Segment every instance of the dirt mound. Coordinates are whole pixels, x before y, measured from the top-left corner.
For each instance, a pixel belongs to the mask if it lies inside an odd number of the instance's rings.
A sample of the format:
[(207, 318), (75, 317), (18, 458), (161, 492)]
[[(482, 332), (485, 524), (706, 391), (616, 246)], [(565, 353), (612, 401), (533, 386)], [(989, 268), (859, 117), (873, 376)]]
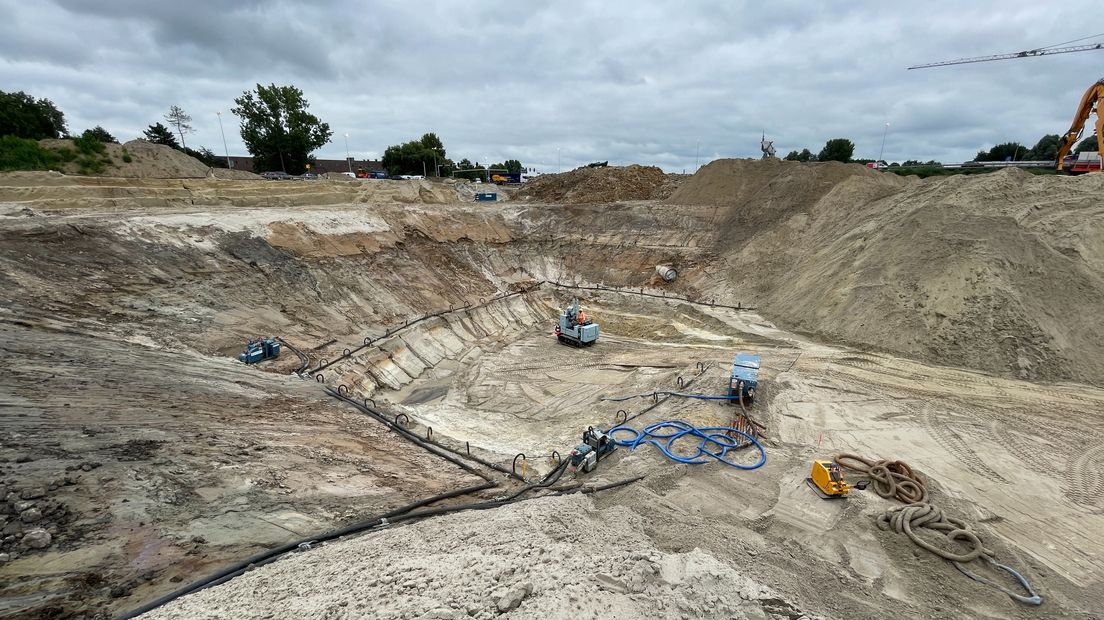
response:
[(540, 176), (526, 183), (521, 195), (524, 199), (541, 202), (573, 204), (600, 203), (653, 199), (655, 192), (662, 187), (667, 180), (667, 175), (659, 168), (652, 166), (631, 165), (622, 167), (581, 168), (565, 173)]
[(651, 198), (655, 200), (667, 200), (674, 192), (678, 190), (685, 181), (691, 177), (691, 175), (683, 174), (673, 174), (667, 174), (663, 184), (653, 192)]
[(830, 338), (903, 353), (933, 361), (1038, 380), (1068, 379), (1104, 383), (1104, 328), (1093, 318), (1104, 303), (1104, 282), (1098, 277), (1104, 261), (1104, 210), (1099, 201), (1104, 179), (1033, 176), (1015, 169), (977, 177), (956, 177), (915, 181), (841, 164), (799, 164), (786, 162), (724, 161), (708, 165), (671, 197), (670, 202), (713, 203), (725, 207), (719, 223), (718, 251), (726, 256), (731, 284), (741, 299), (757, 299), (766, 314), (793, 328), (824, 334)]
[[(105, 144), (106, 150), (102, 157), (106, 165), (105, 171), (91, 175), (93, 176), (132, 178), (200, 178), (206, 177), (210, 168), (202, 162), (176, 149), (142, 140), (133, 140), (123, 144)], [(72, 140), (58, 140), (48, 139), (39, 142), (44, 147), (57, 149), (66, 148), (76, 151)], [(65, 164), (61, 172), (72, 175), (80, 174), (79, 164), (74, 161)]]
[(844, 181), (857, 176), (876, 184), (884, 184), (893, 189), (904, 183), (899, 177), (882, 174), (855, 164), (828, 162), (810, 164), (772, 160), (723, 159), (711, 162), (678, 187), (666, 201), (671, 204), (688, 205), (713, 205), (726, 206), (724, 229), (747, 231), (735, 236), (734, 240), (746, 240), (749, 233), (758, 232), (810, 207)]

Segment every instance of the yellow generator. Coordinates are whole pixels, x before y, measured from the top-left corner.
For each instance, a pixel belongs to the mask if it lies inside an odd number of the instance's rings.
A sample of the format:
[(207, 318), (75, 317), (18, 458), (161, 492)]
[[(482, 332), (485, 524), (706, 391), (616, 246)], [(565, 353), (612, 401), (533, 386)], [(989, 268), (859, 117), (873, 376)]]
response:
[(850, 487), (844, 480), (841, 468), (837, 462), (826, 460), (815, 460), (812, 464), (811, 476), (805, 480), (817, 494), (824, 499), (842, 499), (847, 497)]

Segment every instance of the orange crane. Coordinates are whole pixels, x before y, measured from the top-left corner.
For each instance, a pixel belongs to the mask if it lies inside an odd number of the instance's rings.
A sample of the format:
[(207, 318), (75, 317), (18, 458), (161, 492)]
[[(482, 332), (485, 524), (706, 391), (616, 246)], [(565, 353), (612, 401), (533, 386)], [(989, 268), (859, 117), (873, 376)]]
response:
[(1104, 132), (1104, 117), (1100, 115), (1099, 104), (1104, 98), (1104, 77), (1088, 88), (1083, 96), (1075, 114), (1069, 130), (1062, 136), (1056, 158), (1058, 171), (1062, 171), (1065, 165), (1064, 158), (1081, 137), (1085, 125), (1090, 115), (1096, 113), (1095, 129), (1096, 129), (1098, 152), (1100, 158), (1094, 171), (1100, 171), (1099, 161), (1104, 161), (1104, 140), (1100, 140)]
[[(1102, 132), (1104, 121), (1099, 112), (1099, 103), (1104, 100), (1104, 78), (1091, 85), (1083, 96), (1070, 129), (1062, 136), (1056, 159), (1057, 170), (1062, 171), (1065, 167), (1064, 159), (1081, 135), (1085, 124), (1091, 114), (1096, 113), (1097, 117), (1095, 125), (1100, 159), (1095, 162), (1087, 162), (1085, 166), (1078, 165), (1077, 172), (1100, 171), (1104, 156), (1104, 136)], [(1104, 33), (1100, 33), (1049, 46), (1017, 52), (959, 59), (909, 66), (908, 70), (1011, 59), (1027, 58), (1055, 54), (1100, 50), (1104, 50), (1104, 43), (1095, 43), (1075, 45), (1068, 44), (1103, 37)]]

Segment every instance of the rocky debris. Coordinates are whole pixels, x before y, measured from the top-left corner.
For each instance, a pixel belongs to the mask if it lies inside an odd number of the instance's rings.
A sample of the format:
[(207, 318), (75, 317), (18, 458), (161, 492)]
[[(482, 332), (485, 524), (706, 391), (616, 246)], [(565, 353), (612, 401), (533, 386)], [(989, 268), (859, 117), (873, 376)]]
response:
[(631, 165), (623, 167), (582, 168), (564, 173), (539, 176), (527, 182), (521, 190), (521, 197), (530, 201), (564, 204), (606, 203), (635, 200), (651, 200), (668, 181), (667, 175), (658, 167)]
[(21, 540), (21, 544), (32, 549), (43, 549), (51, 545), (52, 540), (52, 536), (47, 530), (40, 528), (35, 528), (26, 533)]
[(66, 539), (63, 528), (72, 519), (67, 505), (51, 496), (64, 483), (54, 482), (47, 485), (33, 484), (21, 487), (15, 486), (9, 482), (1, 486), (5, 490), (4, 501), (0, 503), (0, 551), (13, 554), (17, 551), (46, 548), (60, 539)]
[(25, 500), (29, 500), (41, 498), (45, 496), (47, 491), (42, 487), (31, 487), (25, 489), (20, 493), (20, 497)]
[(500, 613), (505, 613), (513, 610), (520, 606), (521, 602), (533, 591), (533, 585), (531, 582), (525, 582), (511, 588), (497, 600), (496, 606)]

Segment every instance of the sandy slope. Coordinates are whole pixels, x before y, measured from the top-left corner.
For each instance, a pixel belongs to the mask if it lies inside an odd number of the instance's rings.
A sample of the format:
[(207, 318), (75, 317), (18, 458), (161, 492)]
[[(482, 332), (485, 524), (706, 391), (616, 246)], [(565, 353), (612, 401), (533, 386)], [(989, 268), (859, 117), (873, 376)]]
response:
[(719, 252), (725, 257), (732, 288), (758, 301), (765, 312), (789, 326), (839, 339), (946, 363), (1039, 380), (1071, 380), (1104, 383), (1104, 325), (1095, 318), (1104, 303), (1104, 199), (1104, 176), (1069, 177), (1033, 176), (1014, 169), (975, 177), (908, 180), (847, 165), (724, 160), (711, 163), (672, 196), (670, 203), (721, 204)]

